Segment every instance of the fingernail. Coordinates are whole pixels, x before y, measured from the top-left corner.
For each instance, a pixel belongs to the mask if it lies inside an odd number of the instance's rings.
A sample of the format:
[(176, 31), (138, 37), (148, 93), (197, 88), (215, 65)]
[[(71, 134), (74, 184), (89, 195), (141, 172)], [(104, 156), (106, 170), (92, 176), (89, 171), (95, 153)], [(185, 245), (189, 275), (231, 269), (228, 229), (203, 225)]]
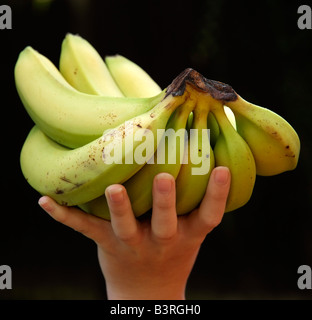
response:
[(156, 186), (159, 193), (164, 194), (168, 194), (171, 192), (172, 186), (172, 179), (171, 179), (166, 175), (165, 174), (163, 175), (157, 176), (156, 181)]
[(220, 185), (226, 185), (229, 179), (229, 170), (224, 167), (218, 167), (215, 169), (214, 180), (215, 182)]
[(52, 207), (50, 203), (49, 204), (49, 199), (46, 197), (44, 196), (39, 199), (38, 204), (39, 204), (41, 208), (47, 212), (51, 212), (53, 208)]
[(111, 186), (106, 189), (106, 193), (108, 194), (110, 201), (114, 202), (115, 203), (119, 203), (123, 201), (124, 199), (123, 188), (120, 186)]

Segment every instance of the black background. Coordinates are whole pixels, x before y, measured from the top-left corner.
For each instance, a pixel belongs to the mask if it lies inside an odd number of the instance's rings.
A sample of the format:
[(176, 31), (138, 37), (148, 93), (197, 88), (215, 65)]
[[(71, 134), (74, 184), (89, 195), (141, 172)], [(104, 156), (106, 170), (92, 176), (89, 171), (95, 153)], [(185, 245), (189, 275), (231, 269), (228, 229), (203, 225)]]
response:
[(270, 108), (288, 120), (298, 132), (302, 146), (297, 170), (272, 177), (258, 177), (252, 198), (246, 206), (226, 215), (221, 225), (207, 236), (190, 277), (187, 290), (187, 299), (312, 299), (312, 290), (301, 290), (297, 287), (298, 267), (303, 264), (312, 265), (311, 155), (312, 125), (312, 30), (300, 30), (297, 25), (299, 4), (310, 4), (305, 2), (275, 0), (258, 2), (221, 0), (217, 1), (123, 1), (119, 0), (99, 1), (52, 1), (49, 7), (39, 7), (32, 1), (0, 1), (12, 7), (12, 30), (0, 30), (1, 167), (0, 264), (12, 267), (12, 290), (0, 290), (0, 299), (106, 299), (105, 282), (99, 268), (94, 243), (72, 230), (54, 221), (40, 209), (37, 203), (39, 196), (25, 181), (19, 168), (19, 155), (24, 139), (33, 124), (23, 107), (15, 90), (13, 71), (19, 52), (29, 44), (58, 65), (61, 42), (67, 32), (78, 33), (92, 43), (102, 56), (119, 53), (138, 63), (164, 88), (179, 73), (187, 67), (192, 67), (208, 78), (228, 83), (244, 98), (256, 104)]

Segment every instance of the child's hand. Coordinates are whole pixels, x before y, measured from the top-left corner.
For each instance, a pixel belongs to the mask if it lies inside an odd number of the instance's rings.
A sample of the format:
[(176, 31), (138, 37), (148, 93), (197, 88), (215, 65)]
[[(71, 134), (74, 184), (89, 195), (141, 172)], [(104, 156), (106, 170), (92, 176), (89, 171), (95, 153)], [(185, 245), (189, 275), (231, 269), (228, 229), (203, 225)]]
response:
[(56, 220), (80, 232), (96, 242), (98, 249), (98, 255), (101, 268), (106, 281), (108, 299), (184, 299), (186, 283), (195, 261), (201, 244), (208, 233), (212, 231), (222, 220), (230, 185), (230, 171), (224, 167), (218, 167), (213, 170), (205, 196), (201, 203), (199, 208), (187, 215), (178, 217), (175, 209), (175, 180), (168, 174), (162, 173), (155, 177), (153, 188), (153, 206), (151, 219), (137, 220), (133, 214), (130, 202), (125, 189), (120, 185), (113, 185), (107, 188), (106, 193), (111, 215), (111, 222), (99, 218), (85, 213), (79, 209), (61, 206), (47, 196), (43, 197), (38, 201), (42, 208), (46, 211)]

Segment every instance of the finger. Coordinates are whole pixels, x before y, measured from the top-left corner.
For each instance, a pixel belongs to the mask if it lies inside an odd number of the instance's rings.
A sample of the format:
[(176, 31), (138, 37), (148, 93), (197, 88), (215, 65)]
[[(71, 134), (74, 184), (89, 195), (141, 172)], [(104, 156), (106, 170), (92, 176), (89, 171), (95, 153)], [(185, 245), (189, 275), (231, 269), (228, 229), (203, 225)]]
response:
[(39, 199), (39, 204), (52, 218), (61, 223), (79, 232), (98, 243), (103, 241), (103, 236), (108, 237), (111, 232), (111, 228), (109, 222), (95, 216), (86, 213), (79, 209), (74, 207), (70, 207), (62, 206), (57, 203), (51, 198), (47, 196), (44, 196)]
[(110, 186), (106, 189), (105, 193), (110, 211), (112, 227), (115, 234), (119, 239), (129, 244), (138, 240), (139, 232), (139, 225), (133, 213), (130, 201), (125, 188), (121, 185), (116, 184)]
[(170, 239), (176, 234), (177, 230), (176, 198), (175, 187), (175, 180), (170, 174), (166, 173), (160, 173), (154, 178), (153, 185), (153, 204), (151, 224), (152, 228), (152, 233), (156, 238), (165, 240)]
[(220, 167), (213, 168), (206, 191), (205, 195), (198, 209), (192, 212), (187, 218), (188, 230), (195, 235), (197, 234), (200, 237), (204, 237), (216, 227), (222, 220), (230, 187), (230, 182), (231, 178), (229, 169), (226, 167)]

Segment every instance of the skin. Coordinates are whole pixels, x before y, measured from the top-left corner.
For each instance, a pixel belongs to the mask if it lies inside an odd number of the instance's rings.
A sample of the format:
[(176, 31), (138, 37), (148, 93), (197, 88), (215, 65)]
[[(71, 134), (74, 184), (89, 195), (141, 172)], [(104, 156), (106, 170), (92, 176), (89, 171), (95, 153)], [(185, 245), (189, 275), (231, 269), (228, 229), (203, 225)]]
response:
[(99, 262), (105, 279), (108, 299), (125, 299), (141, 300), (156, 299), (180, 300), (185, 299), (185, 291), (187, 280), (193, 267), (201, 245), (207, 234), (220, 224), (223, 216), (230, 185), (230, 173), (227, 167), (216, 167), (212, 172), (205, 196), (199, 207), (187, 215), (177, 217), (175, 206), (175, 179), (167, 173), (161, 173), (154, 178), (153, 189), (153, 204), (152, 215), (150, 219), (137, 220), (133, 214), (130, 202), (125, 189), (122, 185), (112, 185), (105, 190), (111, 214), (111, 222), (99, 218), (88, 214), (76, 208), (61, 206), (47, 196), (41, 197), (39, 201), (40, 206), (54, 219), (92, 239), (97, 245)]

